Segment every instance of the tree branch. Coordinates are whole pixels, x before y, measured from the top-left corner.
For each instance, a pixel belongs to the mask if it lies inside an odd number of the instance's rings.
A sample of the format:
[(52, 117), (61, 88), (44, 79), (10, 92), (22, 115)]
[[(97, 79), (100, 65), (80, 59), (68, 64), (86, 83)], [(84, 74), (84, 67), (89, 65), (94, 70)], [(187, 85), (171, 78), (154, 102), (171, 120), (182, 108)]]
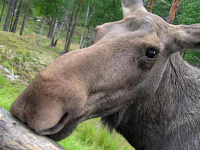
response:
[(3, 150), (12, 150), (16, 149), (25, 150), (50, 150), (64, 150), (64, 148), (63, 148), (55, 142), (47, 138), (48, 137), (40, 136), (38, 135), (27, 126), (12, 116), (11, 114), (1, 107), (0, 108), (0, 149)]

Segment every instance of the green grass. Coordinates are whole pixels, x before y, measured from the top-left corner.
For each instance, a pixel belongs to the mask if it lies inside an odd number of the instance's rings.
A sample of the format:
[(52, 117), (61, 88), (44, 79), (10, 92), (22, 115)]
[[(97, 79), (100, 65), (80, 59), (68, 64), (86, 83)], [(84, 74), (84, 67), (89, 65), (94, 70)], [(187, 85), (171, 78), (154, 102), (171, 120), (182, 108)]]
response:
[(21, 76), (21, 80), (25, 82), (29, 82), (33, 80), (40, 70), (41, 70), (49, 64), (55, 59), (59, 56), (59, 54), (53, 51), (51, 51), (35, 44), (24, 38), (15, 34), (7, 32), (0, 31), (0, 37), (1, 35), (0, 42), (0, 46), (1, 44), (0, 51), (0, 65), (4, 66), (5, 67), (9, 70), (13, 70), (16, 75), (20, 75)]
[(200, 67), (200, 53), (195, 51), (190, 50), (188, 51), (187, 52), (184, 59), (192, 65), (195, 66)]
[[(130, 150), (134, 148), (130, 148), (132, 147), (127, 145), (127, 144), (122, 138), (121, 136), (115, 133), (114, 132), (111, 136), (110, 133), (106, 130), (108, 129), (102, 129), (99, 123), (99, 119), (93, 119), (80, 124), (70, 137), (65, 140), (60, 142), (60, 144), (70, 150), (114, 150), (122, 149), (123, 150)], [(122, 144), (125, 143), (126, 143), (126, 144)]]
[(4, 108), (9, 111), (11, 105), (14, 100), (16, 99), (20, 92), (22, 92), (24, 88), (24, 86), (18, 83), (13, 83), (5, 78), (3, 74), (2, 73), (1, 71), (0, 74), (0, 106)]

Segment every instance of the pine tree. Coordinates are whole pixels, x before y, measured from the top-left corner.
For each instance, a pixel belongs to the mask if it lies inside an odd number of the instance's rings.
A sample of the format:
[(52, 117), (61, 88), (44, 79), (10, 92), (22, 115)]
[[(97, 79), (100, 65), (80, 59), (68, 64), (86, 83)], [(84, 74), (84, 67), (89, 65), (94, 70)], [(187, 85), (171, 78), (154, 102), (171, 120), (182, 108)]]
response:
[(9, 7), (6, 18), (4, 26), (3, 31), (8, 31), (11, 20), (12, 15), (15, 7), (16, 1), (17, 0), (11, 0), (9, 6)]
[(11, 32), (14, 32), (15, 34), (16, 31), (19, 18), (22, 6), (22, 5), (24, 1), (25, 0), (21, 0), (18, 7), (15, 19), (14, 23), (12, 27)]
[(71, 30), (68, 41), (66, 42), (65, 49), (65, 53), (69, 52), (70, 44), (71, 46), (72, 39), (75, 29), (76, 24), (78, 19), (79, 13), (80, 13), (83, 2), (83, 0), (79, 0), (79, 3), (77, 11), (74, 19), (73, 22)]
[(172, 5), (171, 8), (169, 15), (166, 20), (167, 22), (172, 24), (178, 11), (178, 10), (180, 3), (181, 0), (174, 0)]
[(26, 18), (28, 14), (29, 9), (31, 0), (28, 0), (28, 2), (24, 16), (22, 25), (20, 33), (21, 37), (22, 36), (25, 25)]

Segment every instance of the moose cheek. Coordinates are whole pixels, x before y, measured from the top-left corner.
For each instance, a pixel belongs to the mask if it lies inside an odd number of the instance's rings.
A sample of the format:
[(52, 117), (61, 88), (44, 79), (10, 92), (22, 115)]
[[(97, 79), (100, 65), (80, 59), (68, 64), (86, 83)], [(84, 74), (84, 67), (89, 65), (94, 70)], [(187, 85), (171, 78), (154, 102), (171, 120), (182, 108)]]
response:
[(145, 58), (140, 58), (138, 61), (138, 68), (144, 71), (147, 71), (151, 69), (155, 63), (155, 60), (148, 60)]

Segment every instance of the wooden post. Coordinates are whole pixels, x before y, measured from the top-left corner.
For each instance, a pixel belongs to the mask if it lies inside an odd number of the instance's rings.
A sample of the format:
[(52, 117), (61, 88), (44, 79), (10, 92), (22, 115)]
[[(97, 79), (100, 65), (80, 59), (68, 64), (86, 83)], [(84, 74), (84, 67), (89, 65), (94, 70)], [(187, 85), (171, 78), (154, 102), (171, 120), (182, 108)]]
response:
[(48, 138), (44, 136), (40, 136), (38, 135), (27, 126), (25, 125), (17, 119), (12, 116), (11, 114), (1, 107), (0, 108), (0, 150), (66, 150), (63, 148), (55, 142)]

